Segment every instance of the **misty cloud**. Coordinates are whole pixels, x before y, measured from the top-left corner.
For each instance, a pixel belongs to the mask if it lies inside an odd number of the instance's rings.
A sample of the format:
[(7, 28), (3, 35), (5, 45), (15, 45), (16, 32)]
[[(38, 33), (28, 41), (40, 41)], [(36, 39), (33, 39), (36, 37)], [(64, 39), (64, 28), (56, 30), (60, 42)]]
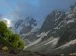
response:
[[(37, 19), (37, 21), (38, 23), (42, 24), (43, 19), (44, 20), (46, 17), (53, 10), (55, 9), (64, 9), (64, 10), (67, 9), (71, 4), (73, 4), (76, 0), (13, 0), (11, 1), (11, 0), (6, 0), (6, 1), (4, 0), (3, 1), (5, 1), (5, 2), (3, 2), (3, 5), (5, 5), (4, 3), (7, 3), (8, 5), (6, 5), (6, 7), (7, 7), (5, 11), (7, 11), (8, 9), (7, 8), (9, 8), (9, 11), (8, 11), (9, 13), (6, 14), (5, 17), (12, 19), (12, 20), (21, 19), (25, 18), (29, 16), (34, 18)], [(10, 9), (11, 7), (12, 9)], [(12, 11), (10, 12), (10, 10)], [(68, 3), (69, 2), (69, 3)], [(9, 5), (9, 6), (8, 6)], [(1, 6), (0, 6), (1, 7)], [(4, 6), (5, 7), (5, 6)]]

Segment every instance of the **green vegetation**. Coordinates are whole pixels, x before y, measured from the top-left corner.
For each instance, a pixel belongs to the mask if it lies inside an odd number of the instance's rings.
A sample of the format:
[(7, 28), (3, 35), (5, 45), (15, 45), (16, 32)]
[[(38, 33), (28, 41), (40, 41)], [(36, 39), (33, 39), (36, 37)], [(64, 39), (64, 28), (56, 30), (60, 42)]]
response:
[[(4, 22), (0, 21), (0, 49), (4, 50), (3, 49), (5, 50), (6, 49), (7, 50), (7, 49), (10, 51), (13, 50), (14, 52), (15, 50), (22, 50), (24, 48), (24, 43), (23, 40), (19, 37), (20, 36), (11, 32), (7, 27), (6, 24)], [(5, 45), (6, 47), (4, 47)], [(6, 48), (6, 47), (8, 47)]]

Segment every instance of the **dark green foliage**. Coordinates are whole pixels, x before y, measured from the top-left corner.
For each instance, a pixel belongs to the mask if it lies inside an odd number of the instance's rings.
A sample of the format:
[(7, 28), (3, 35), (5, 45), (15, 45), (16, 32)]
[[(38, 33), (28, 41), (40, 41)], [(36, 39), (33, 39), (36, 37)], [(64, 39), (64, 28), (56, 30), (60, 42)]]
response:
[(11, 43), (13, 47), (20, 49), (24, 48), (24, 42), (18, 37), (20, 36), (16, 34), (12, 34), (9, 38), (9, 42)]
[(1, 21), (0, 24), (0, 33), (2, 33), (6, 31), (7, 31), (7, 27), (5, 23)]
[(18, 46), (19, 50), (20, 48), (24, 48), (24, 42), (21, 40), (19, 40), (17, 48)]
[(13, 49), (19, 50), (20, 48), (20, 50), (24, 48), (24, 44), (23, 40), (20, 39), (19, 35), (15, 34), (14, 34), (9, 30), (4, 22), (0, 21), (0, 45), (6, 46), (10, 49), (8, 50), (13, 50), (11, 49), (15, 50)]
[(12, 34), (9, 38), (9, 42), (14, 42), (19, 41), (19, 36), (16, 34)]

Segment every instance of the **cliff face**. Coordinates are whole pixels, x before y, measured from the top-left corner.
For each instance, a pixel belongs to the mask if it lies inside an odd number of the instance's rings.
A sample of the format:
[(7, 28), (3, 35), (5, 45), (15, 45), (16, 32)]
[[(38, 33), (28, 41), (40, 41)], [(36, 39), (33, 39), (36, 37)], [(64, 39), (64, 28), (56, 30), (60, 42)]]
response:
[(70, 10), (64, 12), (64, 11), (59, 10), (55, 10), (50, 14), (47, 16), (40, 30), (40, 32), (45, 32), (50, 31), (47, 36), (50, 37), (48, 36), (59, 37), (60, 38), (58, 42), (58, 46), (59, 46), (71, 40), (75, 39), (76, 35), (75, 33), (76, 31), (76, 4), (75, 4), (71, 6)]
[[(59, 10), (55, 10), (48, 15), (45, 20), (41, 28), (38, 32), (40, 33), (40, 35), (36, 35), (40, 38), (36, 40), (36, 41), (25, 47), (25, 50), (28, 50), (36, 52), (45, 53), (49, 53), (53, 51), (57, 51), (57, 53), (59, 49), (61, 51), (64, 52), (63, 50), (67, 49), (67, 51), (68, 53), (68, 50), (72, 50), (73, 52), (73, 49), (69, 49), (72, 47), (75, 48), (74, 44), (75, 45), (74, 43), (71, 47), (70, 45), (73, 43), (70, 43), (70, 41), (73, 42), (71, 41), (76, 39), (76, 4), (72, 5), (74, 6), (71, 6), (70, 10), (63, 12), (65, 11)], [(64, 47), (61, 47), (62, 46)]]
[(54, 28), (58, 26), (59, 23), (61, 23), (61, 20), (62, 22), (65, 16), (65, 12), (59, 10), (55, 10), (49, 14), (46, 18), (40, 30), (40, 32), (44, 32), (49, 30), (53, 30)]

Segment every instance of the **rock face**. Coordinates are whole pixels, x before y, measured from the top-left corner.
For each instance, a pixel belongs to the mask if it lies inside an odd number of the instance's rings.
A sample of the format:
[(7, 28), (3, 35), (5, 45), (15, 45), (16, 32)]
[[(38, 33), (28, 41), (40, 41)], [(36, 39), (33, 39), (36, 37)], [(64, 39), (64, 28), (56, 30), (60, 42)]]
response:
[[(45, 53), (52, 52), (51, 50), (54, 50), (59, 47), (67, 43), (70, 44), (67, 42), (71, 42), (69, 41), (76, 39), (76, 4), (72, 5), (74, 6), (71, 6), (70, 10), (63, 12), (65, 11), (59, 10), (55, 10), (48, 15), (43, 23), (43, 24), (40, 30), (38, 31), (40, 34), (41, 35), (39, 39), (38, 39), (34, 42), (33, 42), (29, 45), (25, 47), (25, 50), (29, 50), (35, 52)], [(46, 33), (42, 35), (41, 33), (45, 32), (43, 33)]]
[(24, 41), (25, 41), (26, 45), (30, 44), (31, 42), (36, 40), (37, 38), (36, 37), (37, 31), (33, 31), (33, 30), (37, 25), (37, 23), (35, 19), (34, 18), (26, 17), (28, 18), (23, 19), (25, 18), (17, 20), (14, 25), (15, 26), (11, 28), (12, 31), (19, 34)]
[(24, 19), (20, 19), (15, 23), (14, 27), (16, 31), (19, 31), (16, 33), (25, 34), (32, 31), (32, 30), (37, 24), (35, 19), (28, 17)]
[(43, 32), (50, 31), (48, 35), (47, 34), (47, 38), (48, 36), (59, 37), (60, 38), (57, 45), (58, 46), (62, 45), (71, 40), (74, 40), (76, 36), (75, 31), (76, 33), (76, 25), (75, 27), (76, 23), (76, 12), (75, 14), (76, 10), (76, 4), (73, 5), (73, 7), (72, 5), (70, 9), (72, 10), (68, 11), (64, 11), (66, 12), (59, 10), (54, 10), (52, 13), (48, 15), (43, 24), (40, 30), (40, 32)]
[[(29, 27), (31, 24), (29, 24), (29, 26), (28, 25), (28, 23), (26, 28), (25, 24), (26, 26), (25, 20), (19, 20), (15, 25), (15, 26), (17, 30), (21, 30), (20, 33), (21, 33), (21, 37), (24, 39), (27, 44), (27, 46), (25, 46), (24, 50), (35, 52), (42, 53), (43, 54), (47, 54), (51, 52), (51, 54), (59, 53), (60, 54), (64, 52), (65, 51), (69, 52), (67, 51), (71, 50), (73, 53), (74, 51), (73, 50), (74, 50), (76, 46), (76, 44), (71, 45), (72, 43), (70, 45), (69, 44), (71, 40), (73, 42), (74, 39), (75, 41), (76, 37), (76, 4), (73, 5), (69, 8), (71, 9), (67, 11), (57, 10), (52, 11), (45, 19), (45, 21), (44, 21), (42, 26), (39, 30), (35, 32), (31, 32), (32, 28), (32, 26), (36, 26), (36, 23), (34, 19), (32, 22), (30, 20), (30, 23), (32, 23), (34, 24), (30, 27)], [(69, 45), (67, 48), (65, 45)], [(25, 33), (27, 34), (22, 34)], [(62, 52), (57, 52), (60, 51)], [(71, 48), (73, 47), (73, 49)]]
[(61, 23), (61, 20), (62, 22), (65, 16), (65, 12), (59, 10), (55, 10), (49, 14), (46, 18), (40, 30), (40, 32), (45, 32), (49, 30), (53, 30), (54, 28), (58, 26), (59, 23)]
[(20, 53), (19, 52), (18, 56), (47, 56), (47, 55), (36, 52), (24, 51)]

